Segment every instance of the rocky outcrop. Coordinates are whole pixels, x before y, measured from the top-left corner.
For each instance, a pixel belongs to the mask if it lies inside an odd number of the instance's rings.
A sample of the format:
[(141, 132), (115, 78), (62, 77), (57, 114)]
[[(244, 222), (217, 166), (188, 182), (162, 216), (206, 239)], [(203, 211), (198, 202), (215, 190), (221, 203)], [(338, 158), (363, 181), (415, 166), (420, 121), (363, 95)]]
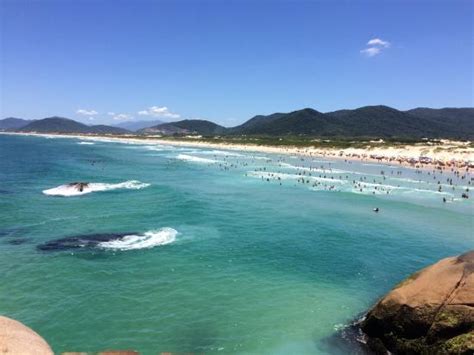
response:
[(440, 261), (414, 274), (398, 285), (377, 303), (362, 322), (361, 327), (368, 338), (368, 346), (378, 354), (384, 354), (388, 352), (403, 354), (474, 354), (474, 250), (460, 256), (447, 258)]
[(78, 191), (82, 192), (84, 189), (89, 187), (89, 183), (85, 182), (72, 182), (74, 183), (70, 183), (68, 186), (76, 188)]
[(20, 354), (43, 355), (51, 355), (53, 352), (45, 340), (35, 332), (21, 323), (12, 319), (6, 317), (0, 316), (0, 354)]

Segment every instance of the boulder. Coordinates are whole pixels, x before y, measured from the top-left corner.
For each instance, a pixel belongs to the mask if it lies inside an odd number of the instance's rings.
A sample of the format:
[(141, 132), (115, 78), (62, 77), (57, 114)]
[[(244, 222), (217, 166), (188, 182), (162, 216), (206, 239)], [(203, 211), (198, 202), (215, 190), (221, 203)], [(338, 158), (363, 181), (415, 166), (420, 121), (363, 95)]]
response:
[(53, 351), (44, 339), (30, 328), (15, 320), (0, 315), (0, 354), (20, 354), (43, 355), (52, 355)]
[(474, 354), (474, 250), (457, 257), (450, 257), (442, 260), (412, 275), (398, 285), (375, 305), (369, 312), (361, 324), (361, 328), (367, 336), (367, 345), (378, 354), (385, 354), (389, 351), (393, 353), (406, 354)]

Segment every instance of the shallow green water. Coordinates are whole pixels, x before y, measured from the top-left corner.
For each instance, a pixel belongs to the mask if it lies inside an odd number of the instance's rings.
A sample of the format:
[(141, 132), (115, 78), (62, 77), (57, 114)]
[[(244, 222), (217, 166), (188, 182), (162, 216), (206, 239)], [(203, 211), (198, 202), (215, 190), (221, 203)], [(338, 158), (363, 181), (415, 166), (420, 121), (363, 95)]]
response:
[[(183, 352), (266, 354), (335, 354), (362, 351), (354, 344), (345, 342), (337, 330), (353, 321), (382, 295), (410, 273), (443, 257), (460, 253), (473, 248), (473, 201), (460, 198), (472, 176), (429, 175), (395, 167), (272, 156), (244, 153), (181, 148), (96, 141), (92, 144), (82, 144), (76, 139), (54, 139), (0, 135), (0, 313), (24, 322), (44, 336), (56, 351), (92, 351), (114, 348), (135, 349), (147, 354), (163, 351)], [(98, 233), (117, 233), (135, 236), (127, 243), (117, 237), (108, 244), (65, 250), (39, 250), (38, 246), (59, 238)], [(137, 180), (131, 186), (101, 191), (67, 197), (47, 195), (41, 192), (74, 181), (114, 184)], [(447, 179), (453, 177), (454, 192)], [(439, 194), (437, 180), (443, 184)], [(303, 175), (305, 183), (297, 182)]]

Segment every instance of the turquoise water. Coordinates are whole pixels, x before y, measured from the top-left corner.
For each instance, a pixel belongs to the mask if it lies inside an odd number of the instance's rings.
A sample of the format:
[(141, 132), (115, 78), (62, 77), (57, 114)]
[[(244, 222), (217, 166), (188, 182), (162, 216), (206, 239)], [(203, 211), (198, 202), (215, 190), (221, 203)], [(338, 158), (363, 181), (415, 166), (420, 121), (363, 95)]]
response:
[[(344, 341), (341, 330), (364, 312), (381, 296), (409, 274), (441, 258), (474, 248), (473, 225), (473, 201), (460, 198), (462, 191), (470, 187), (471, 175), (417, 173), (413, 170), (372, 164), (270, 155), (153, 145), (139, 145), (102, 141), (81, 143), (79, 139), (67, 139), (0, 135), (0, 313), (24, 322), (45, 337), (55, 351), (94, 351), (106, 349), (135, 349), (144, 353), (179, 352), (263, 354), (342, 354), (361, 351), (355, 344)], [(116, 237), (81, 248), (40, 250), (47, 242), (79, 235), (85, 239), (99, 233), (118, 233)], [(87, 181), (106, 185), (94, 185), (95, 191), (78, 196), (53, 196), (57, 192), (67, 194), (74, 190), (63, 187), (49, 195), (42, 192), (75, 181)]]

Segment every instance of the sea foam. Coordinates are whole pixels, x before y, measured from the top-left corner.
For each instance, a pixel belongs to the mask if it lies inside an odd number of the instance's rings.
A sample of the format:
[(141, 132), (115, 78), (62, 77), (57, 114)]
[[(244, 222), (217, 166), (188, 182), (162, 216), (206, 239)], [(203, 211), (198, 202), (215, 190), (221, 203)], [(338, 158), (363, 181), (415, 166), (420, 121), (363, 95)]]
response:
[(151, 248), (158, 246), (169, 244), (174, 242), (178, 233), (175, 229), (167, 227), (157, 230), (153, 230), (146, 232), (142, 234), (132, 235), (126, 235), (119, 239), (98, 243), (97, 246), (104, 249), (124, 250), (131, 250)]
[(179, 154), (176, 158), (180, 160), (188, 161), (192, 162), (203, 163), (214, 163), (218, 162), (216, 160), (198, 157), (184, 154)]
[(199, 151), (196, 151), (196, 153), (200, 154), (222, 156), (224, 156), (241, 157), (245, 155), (241, 154), (235, 152), (220, 150), (203, 150)]
[(43, 194), (53, 196), (62, 196), (66, 197), (77, 196), (86, 194), (94, 192), (107, 191), (121, 189), (141, 189), (149, 186), (151, 184), (144, 183), (135, 180), (132, 180), (114, 184), (102, 183), (90, 183), (85, 186), (81, 191), (74, 185), (65, 184), (51, 189), (43, 190)]

